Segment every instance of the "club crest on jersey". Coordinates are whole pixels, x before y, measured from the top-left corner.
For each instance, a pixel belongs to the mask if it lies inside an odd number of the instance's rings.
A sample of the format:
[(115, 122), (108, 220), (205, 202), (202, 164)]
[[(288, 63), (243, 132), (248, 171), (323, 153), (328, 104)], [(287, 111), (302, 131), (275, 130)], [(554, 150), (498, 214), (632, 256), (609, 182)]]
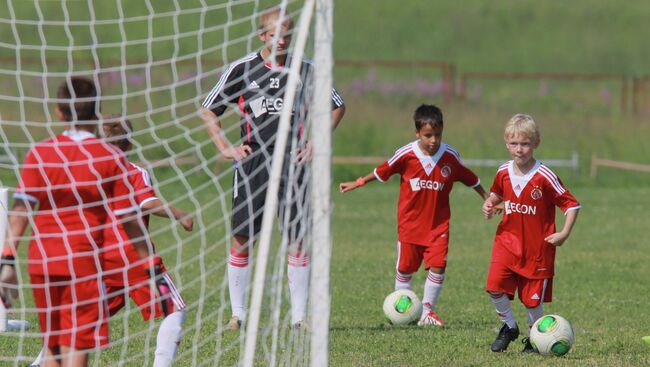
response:
[(447, 165), (446, 165), (442, 167), (441, 171), (441, 175), (446, 178), (447, 177), (451, 174), (451, 167)]
[(542, 198), (542, 191), (537, 187), (535, 187), (531, 192), (531, 198), (534, 200), (538, 200)]
[(417, 178), (413, 178), (409, 180), (413, 192), (414, 191), (419, 191), (424, 189), (427, 190), (442, 191), (444, 187), (444, 183), (438, 182), (439, 181), (428, 180)]

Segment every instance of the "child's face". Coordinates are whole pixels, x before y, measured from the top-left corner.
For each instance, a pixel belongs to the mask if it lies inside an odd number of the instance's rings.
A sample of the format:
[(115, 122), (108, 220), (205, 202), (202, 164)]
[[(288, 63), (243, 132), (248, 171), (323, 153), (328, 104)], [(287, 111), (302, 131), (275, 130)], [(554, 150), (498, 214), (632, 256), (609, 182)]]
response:
[(442, 136), (443, 128), (438, 125), (434, 126), (425, 123), (420, 129), (421, 130), (416, 130), (416, 135), (419, 139), (418, 144), (422, 151), (429, 155), (434, 155), (438, 150), (442, 141)]
[(506, 146), (515, 164), (521, 167), (529, 164), (534, 160), (533, 155), (534, 149), (536, 149), (539, 143), (532, 140), (528, 137), (519, 134), (512, 136), (505, 139)]
[[(280, 27), (280, 33), (277, 38), (276, 47), (276, 53), (281, 55), (287, 53), (292, 39), (291, 30), (289, 27), (288, 22), (284, 22)], [(259, 34), (259, 37), (262, 42), (264, 42), (264, 48), (270, 53), (272, 52), (274, 44), (274, 39), (277, 22), (279, 20), (275, 19), (268, 22), (266, 28), (267, 30)]]

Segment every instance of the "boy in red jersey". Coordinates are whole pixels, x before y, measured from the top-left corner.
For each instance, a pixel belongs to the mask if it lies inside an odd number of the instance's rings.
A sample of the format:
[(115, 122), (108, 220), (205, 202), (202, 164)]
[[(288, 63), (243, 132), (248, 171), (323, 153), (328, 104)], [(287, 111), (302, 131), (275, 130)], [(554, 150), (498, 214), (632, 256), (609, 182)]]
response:
[[(519, 113), (510, 119), (505, 128), (504, 139), (512, 160), (502, 165), (498, 170), (489, 197), (484, 203), (482, 209), (484, 216), (488, 219), (494, 215), (495, 206), (503, 202), (505, 214), (497, 229), (495, 237), (486, 289), (503, 324), (497, 337), (490, 347), (493, 352), (505, 351), (510, 343), (518, 338), (519, 331), (510, 303), (517, 290), (520, 301), (527, 307), (529, 327), (543, 315), (542, 302), (551, 302), (556, 247), (562, 245), (569, 236), (577, 218), (580, 205), (551, 170), (533, 157), (533, 152), (541, 142), (538, 128), (532, 117)], [(555, 221), (556, 206), (567, 215), (562, 231), (556, 232)], [(533, 348), (526, 337), (523, 352), (532, 352)]]
[[(181, 340), (182, 326), (185, 316), (185, 303), (165, 268), (162, 259), (154, 252), (152, 265), (142, 261), (129, 241), (126, 234), (118, 223), (120, 233), (110, 230), (110, 225), (105, 232), (105, 248), (103, 269), (105, 273), (104, 280), (108, 297), (109, 313), (111, 317), (124, 307), (128, 295), (139, 308), (145, 320), (164, 317), (158, 332), (153, 367), (167, 367), (171, 366)], [(145, 169), (130, 162), (131, 174), (129, 180), (135, 192), (135, 200), (142, 210), (145, 227), (149, 222), (149, 213), (162, 217), (178, 220), (186, 231), (191, 231), (193, 227), (193, 218), (175, 207), (158, 198), (151, 184), (151, 177)], [(132, 149), (132, 143), (129, 137), (132, 130), (131, 122), (118, 116), (111, 116), (115, 121), (103, 124), (105, 138), (126, 153)], [(149, 278), (153, 276), (156, 289), (151, 289)]]
[(442, 142), (443, 118), (441, 110), (434, 105), (420, 105), (414, 114), (416, 141), (408, 144), (397, 150), (393, 157), (379, 166), (371, 173), (354, 181), (341, 183), (340, 192), (351, 191), (376, 179), (383, 183), (395, 174), (401, 175), (400, 193), (398, 205), (398, 256), (395, 289), (411, 289), (412, 274), (417, 271), (423, 261), (428, 273), (422, 300), (423, 312), (417, 325), (423, 326), (434, 325), (443, 327), (444, 323), (434, 310), (441, 290), (447, 263), (450, 212), (449, 197), (454, 182), (459, 181), (472, 188), (484, 199), (488, 197), (477, 176), (463, 164), (458, 153), (450, 146)]
[[(166, 270), (161, 258), (155, 252), (151, 263), (140, 258), (120, 223), (117, 223), (108, 223), (104, 231), (104, 247), (103, 262), (104, 280), (108, 302), (108, 312), (111, 317), (124, 307), (126, 300), (130, 297), (140, 309), (144, 320), (164, 317), (158, 332), (153, 367), (170, 367), (175, 356), (182, 336), (182, 326), (185, 316), (185, 304), (183, 299)], [(149, 213), (163, 217), (178, 220), (185, 230), (192, 231), (193, 221), (191, 216), (158, 198), (152, 186), (149, 172), (133, 163), (129, 163), (131, 173), (128, 177), (134, 192), (136, 202), (144, 214), (142, 220), (148, 227)], [(104, 139), (113, 144), (126, 154), (133, 147), (129, 137), (132, 130), (132, 123), (118, 115), (108, 115), (103, 125)], [(45, 350), (32, 362), (31, 366), (41, 366)], [(150, 276), (154, 276), (155, 290), (150, 287)], [(117, 232), (113, 229), (117, 225)]]
[(105, 223), (112, 217), (119, 217), (125, 230), (143, 258), (148, 256), (148, 245), (142, 239), (141, 224), (136, 216), (137, 208), (128, 179), (128, 163), (122, 153), (115, 147), (95, 137), (99, 107), (96, 86), (87, 78), (72, 77), (62, 82), (58, 89), (56, 113), (59, 120), (69, 122), (69, 130), (33, 146), (26, 156), (14, 198), (15, 202), (9, 220), (9, 228), (0, 271), (0, 295), (6, 306), (11, 303), (12, 290), (17, 290), (15, 260), (18, 243), (33, 215), (33, 236), (29, 246), (29, 272), (46, 353), (46, 366), (87, 366), (89, 351), (108, 345), (107, 311), (101, 272), (101, 250), (103, 243)]

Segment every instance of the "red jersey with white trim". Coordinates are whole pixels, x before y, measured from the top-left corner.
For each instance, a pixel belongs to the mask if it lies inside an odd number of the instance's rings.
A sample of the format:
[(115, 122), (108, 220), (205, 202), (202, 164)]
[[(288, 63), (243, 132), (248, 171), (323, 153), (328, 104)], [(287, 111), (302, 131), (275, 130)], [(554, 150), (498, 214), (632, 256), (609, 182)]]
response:
[[(110, 286), (123, 286), (127, 284), (134, 285), (141, 284), (149, 278), (146, 272), (148, 264), (141, 260), (134, 247), (129, 241), (129, 238), (121, 224), (118, 222), (111, 225), (107, 226), (104, 232), (105, 250), (103, 268), (106, 274), (104, 278), (105, 283)], [(151, 184), (151, 179), (149, 173), (144, 169), (130, 162), (130, 169), (129, 181), (133, 188), (135, 195), (135, 201), (141, 208), (144, 203), (153, 200), (158, 200)], [(148, 230), (149, 223), (149, 215), (143, 215), (142, 219)], [(154, 262), (161, 265), (164, 272), (165, 270), (160, 258), (156, 256)]]
[(422, 245), (432, 245), (438, 236), (448, 233), (451, 213), (449, 205), (449, 196), (454, 182), (459, 181), (468, 186), (475, 187), (480, 184), (479, 178), (468, 168), (463, 164), (458, 153), (447, 144), (442, 143), (436, 154), (432, 156), (425, 155), (415, 141), (404, 146), (396, 151), (392, 157), (374, 170), (375, 177), (382, 182), (387, 181), (394, 174), (400, 174), (400, 194), (398, 204), (398, 237), (400, 242)]
[(33, 234), (28, 253), (30, 274), (38, 275), (83, 276), (97, 274), (101, 265), (101, 258), (98, 251), (103, 245), (103, 234), (108, 218), (137, 210), (127, 181), (128, 163), (122, 153), (114, 146), (96, 138), (93, 134), (83, 131), (68, 131), (32, 146), (25, 159), (14, 198), (26, 200), (39, 205), (34, 217)]
[(543, 239), (556, 232), (555, 219), (556, 207), (560, 208), (565, 214), (569, 211), (579, 209), (581, 205), (575, 198), (564, 186), (558, 177), (550, 169), (539, 162), (524, 176), (516, 176), (513, 171), (513, 161), (509, 161), (501, 166), (498, 170), (490, 191), (504, 200), (504, 214), (496, 232), (492, 254), (492, 262), (498, 262), (506, 264), (511, 270), (529, 279), (538, 279), (549, 278), (554, 275), (554, 262), (556, 247)]

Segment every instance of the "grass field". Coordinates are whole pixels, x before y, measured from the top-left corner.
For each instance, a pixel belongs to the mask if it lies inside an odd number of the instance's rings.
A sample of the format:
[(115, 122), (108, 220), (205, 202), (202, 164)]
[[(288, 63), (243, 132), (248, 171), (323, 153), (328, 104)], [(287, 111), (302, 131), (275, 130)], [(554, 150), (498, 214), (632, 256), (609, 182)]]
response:
[[(531, 112), (541, 126), (542, 143), (535, 156), (542, 159), (568, 159), (574, 151), (580, 156), (580, 173), (560, 168), (555, 170), (583, 205), (574, 233), (557, 255), (554, 301), (545, 310), (565, 316), (573, 323), (576, 339), (574, 350), (564, 358), (552, 359), (520, 354), (517, 342), (506, 353), (495, 355), (488, 350), (500, 323), (483, 289), (497, 220), (485, 221), (480, 212), (481, 201), (472, 190), (457, 185), (452, 194), (452, 232), (447, 275), (438, 308), (447, 325), (444, 329), (383, 328), (381, 304), (394, 285), (397, 179), (342, 195), (336, 191), (336, 183), (369, 173), (373, 166), (339, 165), (333, 167), (333, 241), (330, 358), (331, 366), (635, 366), (650, 365), (650, 350), (640, 337), (650, 334), (650, 316), (647, 311), (650, 253), (646, 233), (650, 195), (649, 174), (602, 169), (595, 179), (589, 178), (590, 155), (647, 164), (650, 155), (648, 118), (625, 115), (618, 107), (619, 90), (616, 83), (486, 82), (472, 84), (468, 100), (442, 105), (445, 116), (444, 139), (466, 158), (508, 159), (502, 140), (503, 125), (515, 112)], [(249, 18), (226, 34), (220, 24), (225, 18), (245, 16), (258, 2), (237, 2), (237, 6), (223, 7), (223, 1), (206, 1), (212, 9), (201, 16), (191, 13), (176, 20), (162, 16), (155, 24), (132, 22), (125, 29), (134, 45), (123, 52), (139, 65), (124, 75), (131, 78), (148, 70), (154, 74), (126, 86), (108, 77), (106, 110), (131, 114), (135, 125), (138, 148), (131, 160), (156, 159), (194, 154), (202, 158), (201, 165), (154, 169), (160, 194), (175, 205), (195, 215), (197, 229), (189, 235), (157, 218), (152, 222), (153, 239), (190, 305), (177, 365), (236, 365), (242, 340), (239, 334), (215, 332), (230, 317), (225, 272), (228, 237), (224, 218), (230, 210), (230, 166), (216, 163), (214, 149), (194, 112), (217, 74), (210, 64), (197, 71), (191, 61), (172, 69), (168, 64), (147, 69), (147, 62), (177, 57), (193, 59), (198, 40), (194, 33), (201, 19), (209, 20), (207, 32), (201, 36), (207, 60), (233, 60), (251, 45), (244, 39), (225, 48), (214, 46), (226, 37), (236, 39), (253, 26)], [(407, 4), (390, 1), (367, 2), (349, 0), (335, 3), (335, 57), (342, 59), (427, 59), (453, 62), (462, 71), (530, 71), (615, 73), (632, 77), (650, 74), (650, 48), (644, 47), (649, 29), (650, 6), (646, 1), (582, 0), (567, 3), (508, 0), (490, 4), (480, 1), (449, 2), (411, 1)], [(373, 81), (397, 87), (438, 82), (438, 73), (424, 70), (375, 70), (336, 68), (336, 84), (346, 100), (347, 115), (335, 134), (334, 155), (389, 157), (395, 149), (414, 139), (411, 114), (418, 103), (443, 103), (440, 92), (358, 90)], [(13, 31), (7, 20), (15, 14), (36, 19), (37, 6), (55, 21), (65, 17), (58, 2), (14, 2), (0, 10), (1, 56), (8, 60), (0, 76), (2, 96), (26, 96), (22, 110), (11, 97), (0, 99), (2, 146), (23, 152), (30, 143), (62, 128), (45, 124), (52, 106), (38, 99), (46, 96), (40, 76), (28, 73), (42, 71), (40, 48), (22, 49), (21, 57), (39, 60), (36, 64), (25, 63), (21, 79), (7, 71), (16, 69)], [(141, 366), (152, 362), (156, 325), (142, 322), (137, 309), (132, 305), (110, 324), (113, 346), (97, 356), (97, 365)], [(40, 347), (35, 327), (20, 341), (15, 334), (0, 335), (0, 365), (23, 365), (15, 356), (35, 356)], [(159, 11), (173, 11), (172, 2), (137, 2), (127, 7), (126, 16), (147, 18), (149, 4)], [(282, 349), (292, 356), (301, 355), (302, 338), (281, 328)], [(22, 45), (41, 45), (38, 25), (21, 24)], [(108, 2), (96, 2), (98, 20), (114, 19), (120, 11)], [(17, 166), (1, 165), (0, 182), (10, 188), (16, 184)], [(65, 46), (70, 39), (44, 26), (46, 44)], [(85, 70), (94, 56), (87, 50), (74, 53), (76, 70)], [(66, 71), (66, 64), (47, 64), (51, 76), (45, 89), (53, 93), (57, 73)], [(107, 44), (119, 40), (119, 29), (106, 25), (99, 39)], [(114, 60), (120, 49), (115, 45), (97, 50), (99, 60)], [(86, 28), (73, 26), (70, 31), (82, 45), (93, 37)], [(36, 326), (30, 292), (24, 292), (25, 317)], [(491, 183), (495, 168), (476, 169), (486, 189)], [(275, 264), (267, 283), (286, 284)], [(514, 302), (516, 315), (522, 329), (526, 323), (524, 307)], [(416, 291), (421, 295), (424, 271), (413, 278)], [(231, 138), (237, 136), (236, 118), (228, 118)], [(73, 16), (88, 16), (84, 8), (68, 7)], [(197, 83), (183, 84), (184, 79), (202, 72)], [(181, 46), (169, 37), (183, 31)], [(147, 47), (138, 42), (149, 37), (158, 40)], [(264, 334), (262, 344), (269, 346), (273, 335)], [(196, 7), (201, 1), (183, 2), (187, 8)], [(280, 365), (298, 364), (302, 361), (282, 360)], [(66, 51), (46, 55), (67, 58)], [(18, 95), (17, 80), (24, 88)]]

